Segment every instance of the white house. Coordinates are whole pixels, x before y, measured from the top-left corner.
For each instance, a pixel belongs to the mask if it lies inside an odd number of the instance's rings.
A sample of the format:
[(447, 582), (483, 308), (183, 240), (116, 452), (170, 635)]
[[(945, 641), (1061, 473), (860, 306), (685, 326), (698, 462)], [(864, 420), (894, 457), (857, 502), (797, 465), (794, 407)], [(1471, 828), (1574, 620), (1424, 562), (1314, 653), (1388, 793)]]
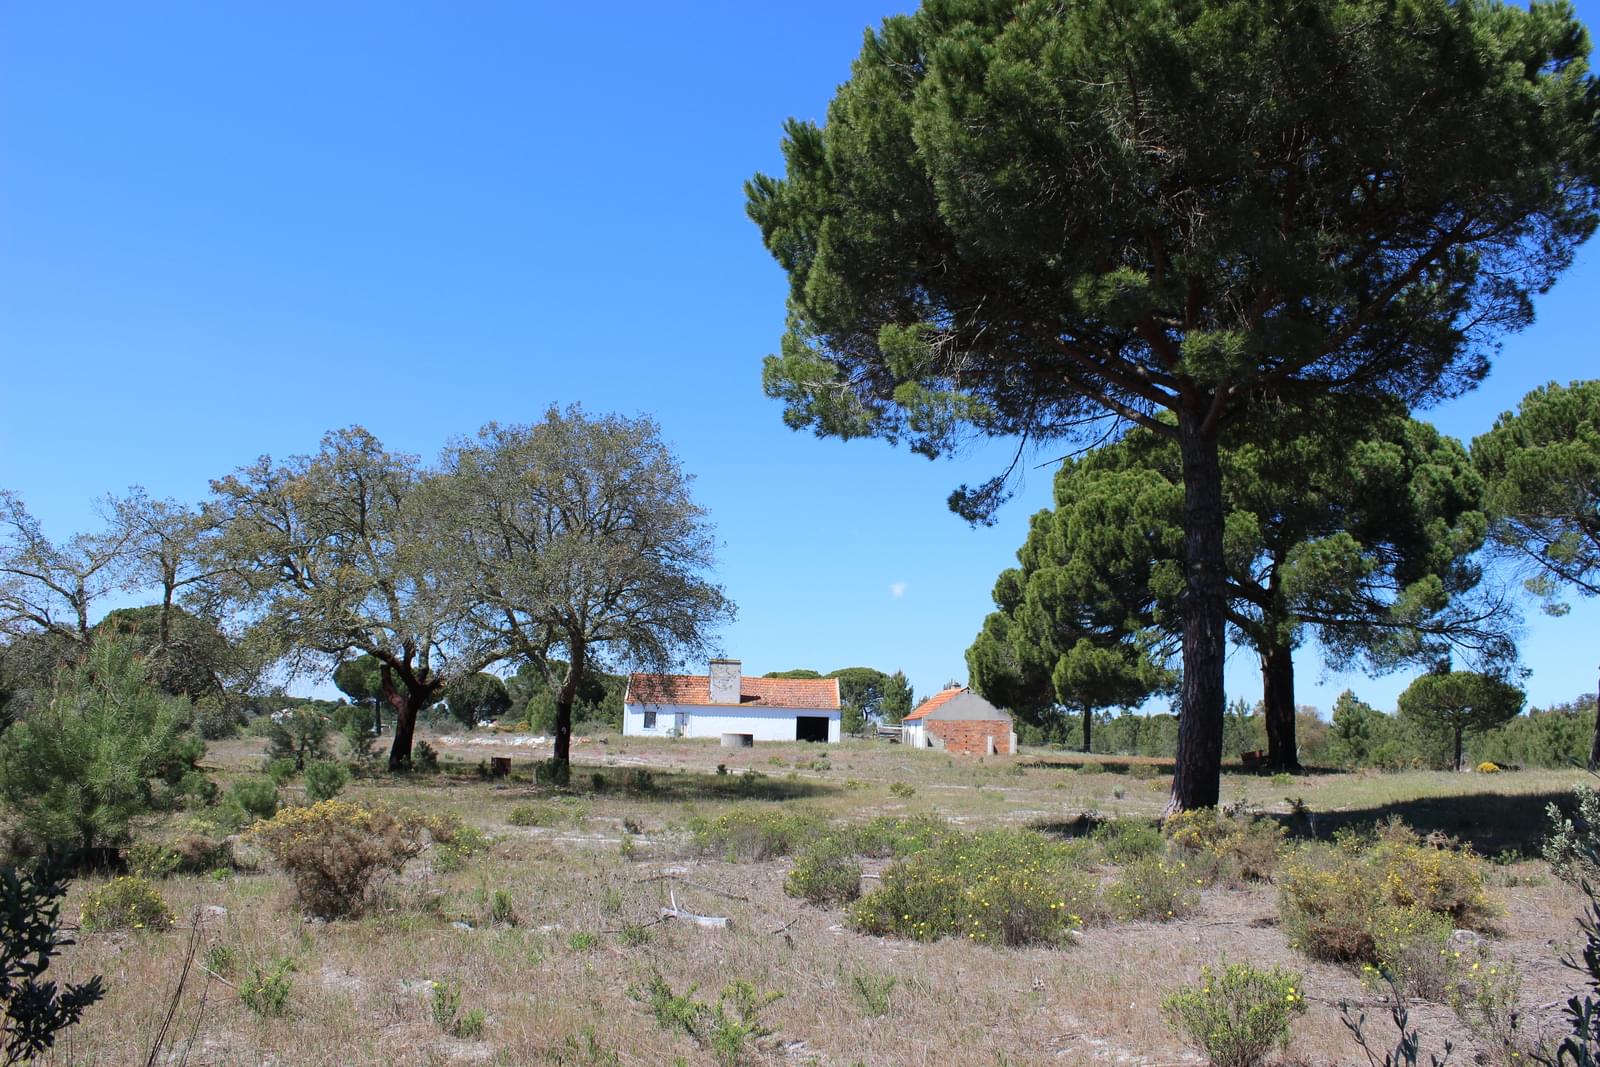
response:
[(653, 736), (718, 737), (726, 733), (751, 735), (753, 740), (839, 742), (841, 727), (841, 704), (837, 679), (774, 679), (742, 676), (740, 660), (712, 659), (708, 675), (631, 674), (624, 700), (623, 735)]

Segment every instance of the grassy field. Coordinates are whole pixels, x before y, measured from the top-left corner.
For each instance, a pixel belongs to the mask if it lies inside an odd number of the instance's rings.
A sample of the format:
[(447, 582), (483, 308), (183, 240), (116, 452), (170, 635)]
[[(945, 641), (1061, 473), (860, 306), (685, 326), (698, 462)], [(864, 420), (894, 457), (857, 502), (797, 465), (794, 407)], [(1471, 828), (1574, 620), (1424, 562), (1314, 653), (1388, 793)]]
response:
[[(855, 932), (843, 908), (814, 907), (783, 892), (792, 857), (740, 862), (688, 848), (690, 822), (734, 811), (815, 812), (834, 820), (931, 813), (967, 828), (1029, 826), (1062, 836), (1082, 831), (1087, 818), (1156, 817), (1166, 799), (1170, 769), (1153, 760), (1088, 759), (1046, 750), (976, 762), (869, 741), (831, 747), (772, 743), (734, 753), (706, 742), (599, 737), (579, 742), (570, 790), (534, 786), (529, 770), (540, 752), (505, 735), (432, 737), (445, 765), (440, 775), (355, 780), (343, 796), (453, 813), (491, 837), (488, 849), (453, 864), (428, 851), (383, 885), (380, 903), (359, 919), (308, 922), (294, 909), (287, 879), (271, 866), (165, 878), (158, 885), (180, 919), (168, 932), (81, 933), (51, 977), (105, 976), (109, 992), (46, 1063), (145, 1064), (171, 1004), (197, 916), (198, 943), (192, 968), (156, 1062), (178, 1064), (487, 1064), (644, 1065), (717, 1063), (851, 1065), (1204, 1064), (1172, 1036), (1159, 1015), (1160, 1000), (1224, 957), (1302, 972), (1309, 1010), (1295, 1022), (1293, 1045), (1281, 1064), (1364, 1063), (1340, 1020), (1339, 1001), (1351, 1002), (1393, 1046), (1385, 1010), (1351, 967), (1314, 962), (1293, 950), (1277, 924), (1278, 891), (1272, 884), (1207, 885), (1193, 913), (1166, 923), (1115, 921), (1087, 927), (1068, 944), (1012, 948), (952, 940), (914, 943)], [(1521, 972), (1525, 1028), (1548, 1025), (1579, 982), (1555, 958), (1577, 944), (1580, 897), (1535, 858), (1545, 805), (1581, 782), (1579, 772), (1522, 771), (1494, 775), (1337, 773), (1284, 776), (1226, 775), (1222, 797), (1281, 817), (1294, 835), (1328, 837), (1340, 828), (1398, 814), (1420, 830), (1447, 832), (1494, 858), (1488, 885), (1499, 912), (1488, 945), (1494, 959)], [(763, 1031), (721, 1057), (650, 1008), (649, 986), (658, 974), (669, 991), (711, 1004), (733, 980), (778, 997), (754, 1012)], [(245, 1006), (238, 989), (276, 964), (291, 982), (283, 1015), (265, 1017)], [(215, 743), (205, 763), (221, 783), (259, 771), (260, 741)], [(1475, 1042), (1447, 1005), (1419, 1001), (1411, 1016), (1434, 1047), (1446, 1037), (1471, 1050)], [(659, 918), (666, 904), (729, 919), (724, 930)], [(484, 780), (475, 768), (494, 754), (515, 758), (511, 781)], [(104, 877), (77, 881), (64, 911), (71, 918)], [(870, 892), (889, 860), (867, 859), (862, 889)], [(148, 832), (178, 834), (186, 817), (178, 814)], [(477, 1009), (483, 1028), (450, 1023)], [(1116, 867), (1103, 863), (1091, 873), (1109, 883)]]

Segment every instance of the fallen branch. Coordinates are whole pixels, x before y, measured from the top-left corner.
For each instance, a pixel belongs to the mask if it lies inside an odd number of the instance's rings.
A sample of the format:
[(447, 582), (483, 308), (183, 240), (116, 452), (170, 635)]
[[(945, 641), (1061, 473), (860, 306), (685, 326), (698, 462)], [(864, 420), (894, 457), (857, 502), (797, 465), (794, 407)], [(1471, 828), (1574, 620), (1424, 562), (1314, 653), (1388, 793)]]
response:
[(719, 928), (728, 926), (728, 919), (724, 917), (705, 916), (690, 912), (678, 907), (675, 898), (675, 894), (669, 892), (671, 908), (661, 908), (661, 919), (676, 918), (685, 920), (704, 927), (714, 927)]

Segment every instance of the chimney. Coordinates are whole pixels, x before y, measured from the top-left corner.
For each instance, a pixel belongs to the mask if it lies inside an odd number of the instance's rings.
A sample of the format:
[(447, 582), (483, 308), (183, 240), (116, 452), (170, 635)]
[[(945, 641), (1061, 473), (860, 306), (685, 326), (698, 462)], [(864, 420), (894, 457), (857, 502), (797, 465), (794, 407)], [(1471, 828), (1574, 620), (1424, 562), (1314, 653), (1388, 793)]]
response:
[(736, 659), (712, 659), (709, 665), (709, 698), (713, 704), (739, 704), (741, 699), (741, 661)]

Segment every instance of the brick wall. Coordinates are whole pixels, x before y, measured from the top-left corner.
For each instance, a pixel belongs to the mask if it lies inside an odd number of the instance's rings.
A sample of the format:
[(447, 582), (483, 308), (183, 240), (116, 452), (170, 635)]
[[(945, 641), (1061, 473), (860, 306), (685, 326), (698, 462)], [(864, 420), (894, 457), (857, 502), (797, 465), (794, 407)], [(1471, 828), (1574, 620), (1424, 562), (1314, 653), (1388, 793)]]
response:
[(1006, 720), (930, 720), (927, 724), (928, 732), (942, 740), (945, 751), (957, 754), (980, 756), (987, 754), (987, 738), (994, 737), (994, 749), (997, 754), (1012, 754), (1011, 743), (1011, 724)]

